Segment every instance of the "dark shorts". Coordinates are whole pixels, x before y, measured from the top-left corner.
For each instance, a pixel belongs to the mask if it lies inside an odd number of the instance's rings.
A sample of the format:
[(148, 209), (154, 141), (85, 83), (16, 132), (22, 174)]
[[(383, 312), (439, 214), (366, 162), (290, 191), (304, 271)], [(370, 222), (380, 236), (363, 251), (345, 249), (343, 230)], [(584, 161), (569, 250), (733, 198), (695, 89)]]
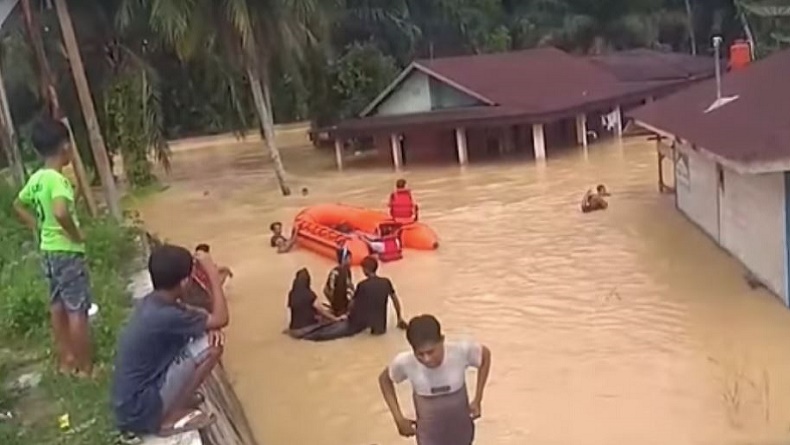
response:
[(68, 312), (87, 312), (92, 304), (92, 297), (90, 289), (90, 283), (87, 266), (84, 254), (63, 252), (43, 252), (42, 267), (49, 284), (50, 304), (62, 304)]

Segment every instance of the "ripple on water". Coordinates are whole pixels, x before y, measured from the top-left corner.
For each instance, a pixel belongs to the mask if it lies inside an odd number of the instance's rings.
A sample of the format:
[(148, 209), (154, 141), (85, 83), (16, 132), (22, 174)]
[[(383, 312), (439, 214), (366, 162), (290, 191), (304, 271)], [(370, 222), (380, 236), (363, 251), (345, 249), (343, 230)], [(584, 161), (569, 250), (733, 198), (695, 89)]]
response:
[[(344, 202), (381, 209), (396, 177), (406, 176), (420, 202), (422, 219), (441, 235), (442, 249), (432, 253), (407, 252), (404, 261), (382, 266), (382, 273), (392, 278), (409, 315), (426, 312), (438, 314), (450, 338), (474, 337), (488, 344), (494, 352), (494, 369), (478, 434), (480, 445), (519, 444), (730, 444), (744, 438), (785, 437), (789, 419), (790, 349), (778, 346), (774, 338), (790, 338), (790, 317), (775, 305), (750, 293), (740, 281), (738, 267), (674, 211), (671, 198), (657, 194), (654, 145), (631, 139), (622, 144), (591, 146), (587, 160), (579, 151), (556, 152), (542, 169), (523, 161), (487, 166), (423, 168), (398, 174), (383, 170), (352, 170), (339, 175), (326, 168), (333, 160), (314, 151), (284, 150), (294, 187), (308, 186), (311, 194), (282, 199), (258, 146), (175, 155), (172, 188), (142, 210), (150, 227), (183, 243), (210, 240), (218, 258), (238, 271), (231, 290), (232, 323), (226, 360), (255, 429), (263, 443), (344, 445), (401, 444), (377, 389), (376, 377), (395, 353), (407, 348), (402, 333), (394, 331), (379, 339), (366, 336), (319, 345), (293, 341), (280, 334), (284, 318), (284, 299), (296, 268), (309, 267), (317, 291), (332, 264), (306, 251), (277, 256), (268, 247), (267, 224), (274, 220), (289, 221), (301, 207), (322, 202)], [(602, 182), (613, 192), (609, 211), (584, 215), (578, 209), (582, 192)], [(734, 416), (722, 397), (743, 374), (743, 402)], [(771, 399), (761, 405), (757, 383), (763, 372), (771, 376)], [(187, 215), (189, 223), (173, 228), (173, 215)], [(744, 355), (750, 357), (745, 371), (730, 363), (742, 363)], [(408, 410), (408, 388), (399, 388)], [(770, 409), (770, 421), (764, 420), (765, 405)]]

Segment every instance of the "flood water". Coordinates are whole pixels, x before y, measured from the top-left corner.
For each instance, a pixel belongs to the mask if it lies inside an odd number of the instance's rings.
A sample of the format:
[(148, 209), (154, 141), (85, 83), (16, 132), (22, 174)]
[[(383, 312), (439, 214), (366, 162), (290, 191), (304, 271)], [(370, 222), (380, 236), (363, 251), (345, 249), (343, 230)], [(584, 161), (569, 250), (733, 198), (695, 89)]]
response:
[[(491, 347), (493, 368), (475, 444), (596, 444), (774, 444), (790, 436), (790, 313), (769, 293), (747, 287), (743, 269), (675, 210), (672, 196), (658, 194), (655, 145), (635, 138), (617, 144), (591, 146), (586, 157), (579, 148), (555, 155), (543, 168), (527, 161), (470, 166), (462, 171), (456, 166), (414, 168), (404, 173), (421, 205), (421, 219), (437, 231), (443, 244), (437, 252), (406, 251), (404, 260), (382, 266), (382, 274), (393, 279), (407, 316), (431, 312), (441, 319), (449, 339), (474, 338)], [(392, 328), (384, 338), (359, 337), (321, 344), (293, 341), (280, 333), (286, 323), (285, 299), (296, 269), (308, 266), (318, 295), (332, 263), (304, 250), (278, 256), (268, 247), (268, 224), (276, 219), (289, 223), (298, 210), (313, 203), (342, 202), (381, 209), (397, 175), (385, 168), (349, 169), (342, 174), (332, 170), (332, 154), (308, 149), (286, 150), (285, 162), (293, 176), (296, 197), (281, 198), (259, 146), (236, 146), (187, 152), (175, 156), (170, 190), (148, 200), (141, 209), (149, 228), (175, 243), (210, 242), (216, 260), (232, 267), (236, 275), (228, 289), (232, 316), (225, 361), (260, 443), (267, 445), (390, 445), (411, 443), (399, 438), (377, 387), (377, 375), (394, 355), (408, 347), (402, 333)], [(602, 181), (613, 191), (609, 210), (585, 215), (578, 210), (582, 193)], [(399, 388), (405, 410), (411, 411), (408, 386)], [(309, 197), (299, 196), (301, 186), (309, 187)]]

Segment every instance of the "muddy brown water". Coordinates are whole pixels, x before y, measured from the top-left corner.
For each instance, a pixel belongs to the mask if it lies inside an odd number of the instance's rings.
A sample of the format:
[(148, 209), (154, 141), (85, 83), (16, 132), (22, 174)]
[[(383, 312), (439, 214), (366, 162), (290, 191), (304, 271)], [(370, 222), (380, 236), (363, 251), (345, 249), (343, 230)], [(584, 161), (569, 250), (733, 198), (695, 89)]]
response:
[[(493, 350), (493, 372), (484, 402), (484, 416), (478, 423), (477, 444), (654, 444), (658, 445), (776, 443), (790, 435), (790, 313), (768, 292), (750, 289), (743, 280), (744, 270), (674, 209), (672, 196), (657, 194), (656, 154), (652, 143), (634, 139), (591, 147), (587, 156), (576, 149), (557, 154), (543, 167), (524, 161), (471, 166), (463, 170), (453, 166), (416, 168), (405, 173), (421, 205), (421, 217), (439, 233), (443, 246), (435, 253), (406, 252), (405, 260), (383, 266), (381, 273), (393, 279), (408, 316), (428, 312), (440, 317), (449, 338), (473, 337)], [(280, 198), (266, 159), (257, 145), (194, 150), (175, 155), (170, 189), (140, 205), (148, 226), (173, 242), (188, 244), (210, 242), (217, 260), (232, 267), (237, 276), (229, 286), (232, 318), (225, 361), (260, 443), (272, 445), (391, 445), (409, 443), (399, 438), (377, 388), (377, 376), (394, 354), (408, 347), (401, 333), (392, 329), (384, 338), (360, 337), (322, 344), (292, 341), (280, 333), (286, 322), (285, 298), (296, 269), (308, 266), (318, 293), (332, 263), (304, 250), (277, 256), (268, 246), (268, 224), (275, 220), (289, 222), (301, 207), (323, 202), (339, 202), (381, 208), (397, 175), (385, 168), (350, 169), (340, 174), (332, 169), (332, 154), (306, 149), (286, 149), (285, 160), (292, 174), (296, 197)], [(613, 191), (609, 211), (585, 215), (578, 210), (582, 192), (602, 181)], [(399, 389), (406, 409), (411, 410), (408, 386)], [(311, 191), (305, 198), (297, 192), (304, 185)]]

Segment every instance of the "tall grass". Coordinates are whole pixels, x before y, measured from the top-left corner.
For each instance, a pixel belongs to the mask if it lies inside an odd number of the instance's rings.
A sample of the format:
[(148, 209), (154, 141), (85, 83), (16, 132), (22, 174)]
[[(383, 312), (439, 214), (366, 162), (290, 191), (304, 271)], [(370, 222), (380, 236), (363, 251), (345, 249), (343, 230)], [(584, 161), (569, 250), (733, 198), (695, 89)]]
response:
[[(80, 381), (71, 377), (58, 376), (51, 371), (51, 343), (49, 331), (47, 286), (42, 274), (39, 255), (32, 233), (17, 221), (11, 205), (17, 192), (0, 180), (0, 337), (3, 341), (2, 347), (13, 357), (39, 357), (38, 369), (44, 372), (43, 382), (33, 393), (2, 397), (3, 408), (13, 411), (14, 420), (0, 420), (0, 442), (4, 445), (65, 443), (77, 445), (104, 445), (112, 443), (113, 430), (108, 401), (108, 387), (117, 336), (127, 315), (130, 303), (126, 290), (130, 265), (138, 254), (137, 229), (133, 226), (120, 225), (110, 219), (81, 217), (87, 240), (87, 250), (94, 301), (100, 306), (99, 315), (92, 324), (98, 377), (92, 381)], [(58, 428), (57, 417), (68, 413), (72, 427), (66, 431)], [(6, 357), (2, 374), (13, 375), (15, 363)]]

